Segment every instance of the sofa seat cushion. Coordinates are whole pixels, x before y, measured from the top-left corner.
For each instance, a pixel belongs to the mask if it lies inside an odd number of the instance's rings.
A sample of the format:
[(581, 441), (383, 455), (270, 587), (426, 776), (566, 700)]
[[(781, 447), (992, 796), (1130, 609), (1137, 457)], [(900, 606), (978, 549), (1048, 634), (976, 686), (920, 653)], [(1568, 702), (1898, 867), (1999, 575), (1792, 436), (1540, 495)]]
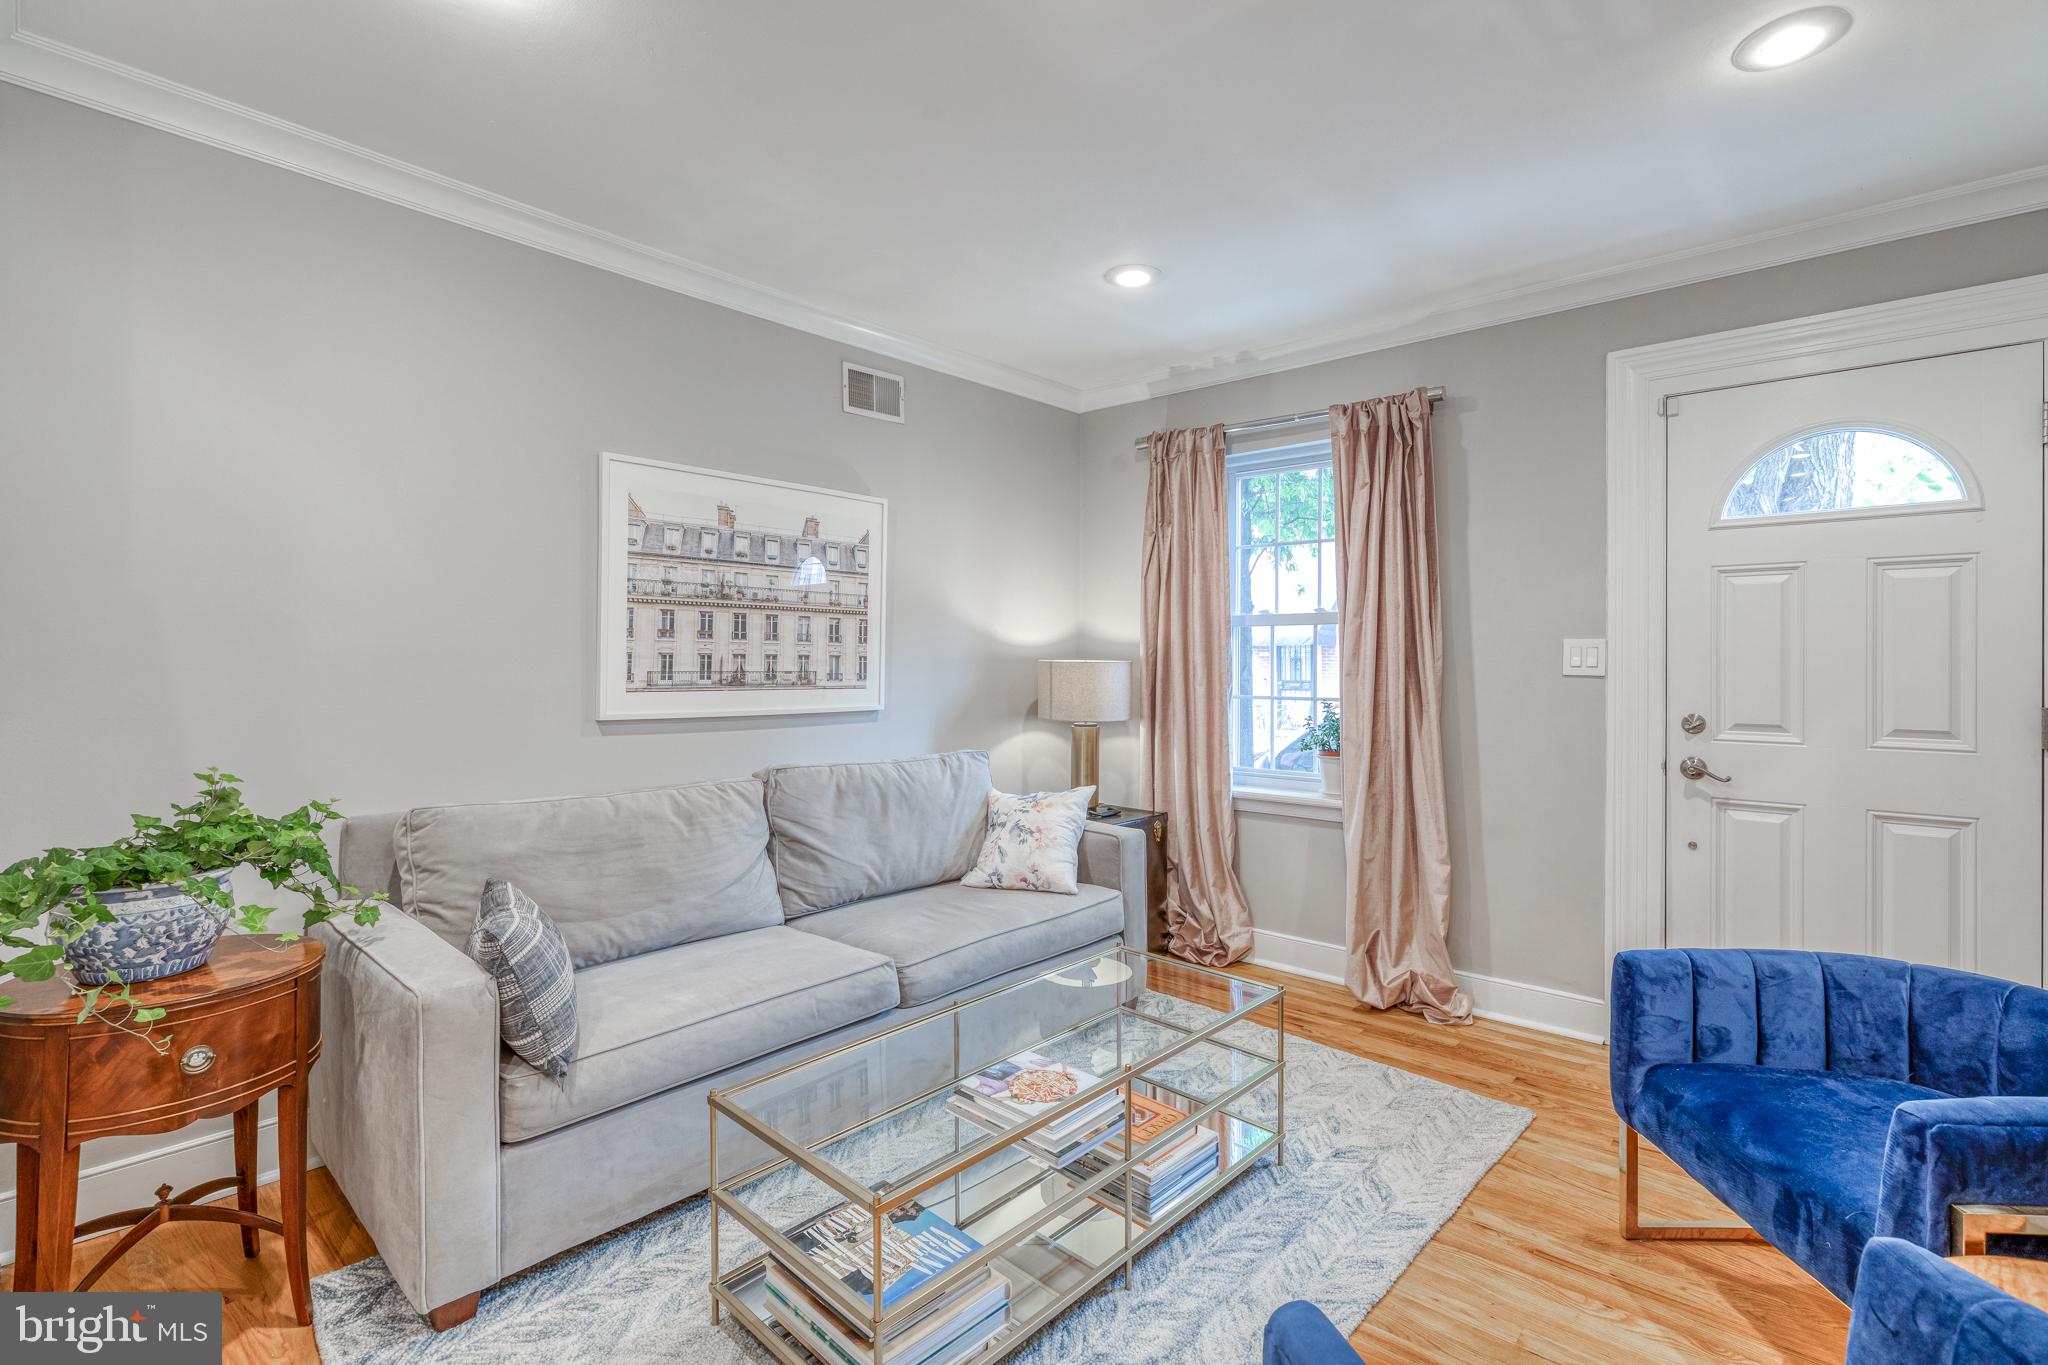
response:
[(793, 922), (793, 929), (888, 957), (895, 965), (905, 1007), (958, 995), (1005, 972), (1073, 950), (1078, 951), (1122, 933), (1124, 917), (1121, 897), (1117, 890), (1084, 884), (1073, 894), (973, 888), (948, 883), (906, 891), (807, 916)]
[(564, 1081), (554, 1082), (507, 1051), (499, 1071), (501, 1141), (520, 1142), (703, 1077), (893, 1008), (900, 998), (895, 970), (887, 958), (858, 947), (778, 926), (704, 939), (575, 972), (578, 1054)]
[(1646, 1075), (1635, 1117), (1638, 1131), (1845, 1302), (1850, 1298), (1861, 1249), (1873, 1234), (1888, 1133), (1894, 1109), (1912, 1100), (1945, 1098), (1942, 1092), (1900, 1081), (1810, 1070), (1716, 1063), (1674, 1063), (1655, 1066)]

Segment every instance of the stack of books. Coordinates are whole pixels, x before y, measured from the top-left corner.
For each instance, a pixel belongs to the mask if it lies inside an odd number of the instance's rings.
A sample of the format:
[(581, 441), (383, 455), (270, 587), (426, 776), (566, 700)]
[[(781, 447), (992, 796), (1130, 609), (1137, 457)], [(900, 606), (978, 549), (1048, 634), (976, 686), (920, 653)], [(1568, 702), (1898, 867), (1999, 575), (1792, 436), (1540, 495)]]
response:
[[(1029, 1051), (1007, 1058), (959, 1082), (947, 1103), (952, 1112), (999, 1135), (1034, 1119), (1077, 1094), (1100, 1084), (1100, 1077)], [(1068, 1165), (1121, 1133), (1124, 1120), (1123, 1093), (1113, 1089), (1077, 1111), (1020, 1140), (1017, 1145), (1041, 1161), (1056, 1167)]]
[[(1009, 1284), (1001, 1274), (984, 1267), (884, 1335), (883, 1358), (891, 1365), (954, 1365), (977, 1352), (1008, 1325)], [(979, 1249), (980, 1244), (949, 1222), (912, 1201), (887, 1215), (883, 1223), (881, 1308), (885, 1314), (945, 1270)], [(799, 1277), (771, 1255), (764, 1272), (769, 1314), (778, 1327), (828, 1365), (873, 1365), (871, 1325), (853, 1321), (809, 1291)], [(789, 1230), (786, 1235), (823, 1273), (839, 1280), (864, 1301), (874, 1293), (875, 1225), (872, 1213), (849, 1202)]]
[[(1131, 1214), (1133, 1221), (1147, 1227), (1218, 1170), (1221, 1155), (1217, 1130), (1196, 1124), (1163, 1148), (1143, 1153), (1127, 1175), (1111, 1180), (1098, 1194), (1097, 1201), (1120, 1209), (1127, 1178), (1131, 1188)], [(1187, 1112), (1142, 1094), (1132, 1095), (1134, 1137), (1140, 1149), (1186, 1118)], [(1091, 1153), (1074, 1164), (1082, 1178), (1105, 1171), (1124, 1157), (1123, 1143), (1119, 1140)]]

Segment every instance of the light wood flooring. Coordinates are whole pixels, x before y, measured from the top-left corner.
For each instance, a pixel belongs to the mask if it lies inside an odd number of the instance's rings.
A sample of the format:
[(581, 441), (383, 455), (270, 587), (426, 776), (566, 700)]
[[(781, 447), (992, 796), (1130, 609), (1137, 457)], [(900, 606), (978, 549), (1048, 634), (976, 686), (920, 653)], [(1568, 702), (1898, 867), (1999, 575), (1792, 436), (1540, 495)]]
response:
[[(1768, 1246), (1623, 1242), (1617, 1232), (1616, 1121), (1608, 1099), (1605, 1049), (1484, 1020), (1466, 1029), (1434, 1028), (1408, 1015), (1367, 1011), (1340, 988), (1259, 968), (1243, 968), (1244, 975), (1288, 986), (1288, 1032), (1533, 1110), (1536, 1120), (1351, 1336), (1372, 1365), (1523, 1360), (1564, 1362), (1841, 1361), (1848, 1319), (1846, 1307)], [(312, 1330), (293, 1326), (277, 1241), (265, 1237), (259, 1259), (245, 1260), (232, 1230), (189, 1222), (155, 1232), (108, 1275), (103, 1288), (206, 1288), (226, 1294), (226, 1362), (316, 1361)], [(325, 1170), (315, 1170), (309, 1181), (309, 1262), (314, 1276), (374, 1254), (374, 1246)], [(1650, 1152), (1643, 1171), (1643, 1211), (1662, 1218), (1727, 1216), (1662, 1157)], [(82, 1245), (73, 1263), (91, 1266), (101, 1243)], [(276, 1190), (262, 1191), (263, 1211), (276, 1216)], [(1246, 1360), (1256, 1360), (1258, 1343), (1246, 1343)]]

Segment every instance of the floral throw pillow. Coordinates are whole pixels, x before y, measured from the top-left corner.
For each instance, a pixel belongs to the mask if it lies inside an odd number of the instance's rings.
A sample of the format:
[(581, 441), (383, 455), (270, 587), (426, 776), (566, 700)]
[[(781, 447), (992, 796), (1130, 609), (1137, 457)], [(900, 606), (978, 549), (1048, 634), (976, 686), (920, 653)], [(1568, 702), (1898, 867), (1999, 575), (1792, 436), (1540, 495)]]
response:
[(1077, 848), (1086, 823), (1086, 813), (1095, 789), (1089, 786), (1068, 791), (1014, 795), (991, 791), (987, 812), (987, 834), (977, 864), (961, 881), (965, 886), (1065, 893), (1077, 892)]

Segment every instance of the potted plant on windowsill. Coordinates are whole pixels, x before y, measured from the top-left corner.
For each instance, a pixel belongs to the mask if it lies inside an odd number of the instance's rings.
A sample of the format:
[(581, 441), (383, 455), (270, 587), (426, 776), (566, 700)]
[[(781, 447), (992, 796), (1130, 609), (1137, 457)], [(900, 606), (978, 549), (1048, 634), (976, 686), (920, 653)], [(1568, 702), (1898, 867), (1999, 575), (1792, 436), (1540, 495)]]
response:
[[(248, 865), (269, 887), (298, 893), (311, 903), (303, 915), (306, 928), (348, 911), (358, 924), (375, 924), (383, 899), (337, 882), (321, 831), (338, 813), (330, 802), (314, 801), (276, 818), (258, 815), (244, 804), (236, 776), (213, 769), (195, 774), (203, 786), (191, 804), (173, 806), (170, 819), (133, 814), (133, 833), (105, 846), (50, 849), (0, 870), (0, 988), (11, 978), (39, 982), (67, 970), (85, 1013), (97, 1013), (112, 1026), (147, 1036), (160, 1053), (168, 1050), (168, 1038), (154, 1036), (149, 1028), (165, 1011), (136, 1005), (132, 984), (202, 967), (231, 919), (242, 932), (262, 932), (276, 907), (237, 904), (229, 879), (237, 867)], [(40, 927), (49, 941), (34, 941)], [(0, 991), (0, 1008), (12, 1002)]]
[(1318, 718), (1313, 720), (1299, 742), (1300, 749), (1317, 751), (1323, 791), (1327, 796), (1342, 797), (1342, 781), (1341, 734), (1339, 712), (1335, 703), (1324, 701)]

